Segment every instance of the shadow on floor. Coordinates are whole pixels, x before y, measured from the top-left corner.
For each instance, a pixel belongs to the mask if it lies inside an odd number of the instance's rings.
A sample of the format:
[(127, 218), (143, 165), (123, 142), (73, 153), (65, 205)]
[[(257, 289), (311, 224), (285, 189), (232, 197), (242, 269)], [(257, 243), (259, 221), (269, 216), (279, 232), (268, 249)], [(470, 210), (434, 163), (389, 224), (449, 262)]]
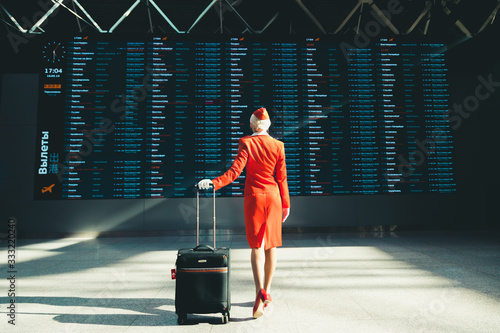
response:
[[(56, 322), (67, 324), (90, 325), (129, 326), (178, 326), (176, 313), (173, 311), (162, 309), (162, 307), (167, 306), (173, 307), (175, 303), (174, 299), (116, 298), (92, 298), (70, 297), (16, 297), (16, 304), (37, 304), (64, 307), (78, 308), (82, 313), (56, 313), (44, 312), (35, 314), (54, 316)], [(184, 325), (190, 326), (205, 323), (214, 325), (223, 324), (221, 314), (214, 313), (212, 314), (189, 314)], [(230, 321), (239, 322), (254, 320), (249, 316), (248, 318), (230, 318)], [(233, 308), (235, 306), (249, 307), (254, 305), (249, 303), (232, 304)], [(10, 300), (5, 297), (0, 297), (0, 303), (7, 304)], [(30, 312), (26, 314), (34, 314), (36, 313)]]

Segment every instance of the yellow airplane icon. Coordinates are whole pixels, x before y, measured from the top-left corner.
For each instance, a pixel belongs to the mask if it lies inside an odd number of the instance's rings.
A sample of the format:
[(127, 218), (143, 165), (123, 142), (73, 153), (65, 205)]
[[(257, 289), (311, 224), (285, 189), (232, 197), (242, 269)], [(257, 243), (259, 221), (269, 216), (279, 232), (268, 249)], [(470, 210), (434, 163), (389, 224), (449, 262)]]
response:
[(48, 191), (48, 192), (52, 193), (52, 188), (53, 188), (55, 184), (52, 184), (52, 185), (45, 187), (42, 188), (41, 192), (44, 193)]

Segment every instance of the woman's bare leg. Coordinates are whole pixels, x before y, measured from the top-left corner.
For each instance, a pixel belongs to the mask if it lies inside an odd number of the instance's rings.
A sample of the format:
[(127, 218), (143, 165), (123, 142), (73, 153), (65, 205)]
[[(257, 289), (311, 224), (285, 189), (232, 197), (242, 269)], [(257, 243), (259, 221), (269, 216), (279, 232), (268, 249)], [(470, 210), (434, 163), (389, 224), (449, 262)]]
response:
[(270, 292), (272, 280), (276, 267), (277, 261), (276, 248), (271, 248), (265, 251), (264, 277), (264, 288), (268, 294)]
[(260, 248), (251, 248), (251, 262), (254, 280), (256, 291), (256, 296), (260, 290), (264, 288), (264, 275), (265, 275), (264, 271), (265, 255), (262, 247)]

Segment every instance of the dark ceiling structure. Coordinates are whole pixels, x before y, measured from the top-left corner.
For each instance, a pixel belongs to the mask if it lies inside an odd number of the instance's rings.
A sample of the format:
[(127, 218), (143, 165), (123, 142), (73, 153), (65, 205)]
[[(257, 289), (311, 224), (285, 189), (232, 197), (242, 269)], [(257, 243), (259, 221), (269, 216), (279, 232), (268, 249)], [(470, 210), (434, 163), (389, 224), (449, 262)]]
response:
[[(4, 61), (0, 66), (0, 72), (7, 72), (22, 69), (28, 72), (35, 44), (31, 40), (41, 40), (44, 36), (50, 38), (63, 38), (68, 36), (101, 34), (110, 35), (147, 35), (190, 34), (197, 35), (220, 34), (234, 35), (249, 34), (273, 36), (302, 35), (313, 37), (324, 35), (333, 35), (359, 48), (365, 41), (383, 37), (406, 36), (420, 38), (428, 37), (452, 45), (461, 45), (462, 49), (489, 57), (489, 62), (478, 61), (478, 54), (472, 63), (496, 63), (498, 59), (498, 37), (500, 25), (495, 19), (500, 7), (500, 0), (181, 0), (0, 0), (0, 25), (4, 31), (0, 35)], [(479, 45), (479, 50), (471, 50)]]
[(185, 33), (212, 34), (216, 33), (237, 34), (247, 33), (256, 34), (327, 34), (354, 35), (362, 33), (385, 33), (395, 35), (431, 35), (443, 38), (454, 38), (477, 35), (493, 23), (500, 6), (500, 0), (296, 0), (102, 0), (0, 0), (0, 19), (7, 32), (40, 34), (47, 33), (53, 34), (104, 33), (151, 33), (156, 34)]

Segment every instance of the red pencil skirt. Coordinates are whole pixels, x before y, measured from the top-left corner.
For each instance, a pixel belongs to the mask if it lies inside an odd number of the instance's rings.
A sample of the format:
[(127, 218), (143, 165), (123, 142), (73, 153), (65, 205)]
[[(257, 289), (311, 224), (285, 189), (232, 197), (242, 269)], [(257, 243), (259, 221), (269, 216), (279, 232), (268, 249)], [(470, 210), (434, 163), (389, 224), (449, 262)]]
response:
[(264, 192), (262, 193), (246, 194), (244, 200), (244, 207), (246, 234), (248, 243), (251, 248), (261, 248), (263, 240), (265, 250), (282, 245), (282, 204), (280, 194), (271, 192)]

